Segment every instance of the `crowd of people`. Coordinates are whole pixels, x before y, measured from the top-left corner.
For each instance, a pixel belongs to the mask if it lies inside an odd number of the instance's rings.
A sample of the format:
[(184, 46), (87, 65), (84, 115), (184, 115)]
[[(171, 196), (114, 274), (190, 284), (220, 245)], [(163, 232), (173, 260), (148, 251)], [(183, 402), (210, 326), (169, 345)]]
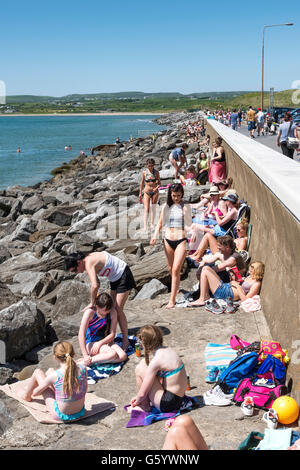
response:
[[(216, 138), (212, 145), (211, 159), (209, 156), (209, 138), (201, 121), (185, 125), (187, 140), (197, 138), (199, 149), (196, 165), (192, 167), (187, 161), (186, 152), (189, 144), (184, 144), (171, 152), (168, 158), (174, 170), (174, 182), (168, 186), (166, 202), (162, 205), (158, 223), (154, 228), (155, 210), (151, 218), (153, 233), (150, 243), (153, 247), (157, 242), (160, 232), (164, 230), (163, 245), (171, 280), (170, 297), (165, 309), (174, 309), (179, 291), (182, 266), (186, 260), (191, 268), (196, 268), (195, 279), (199, 281), (199, 286), (187, 303), (189, 308), (204, 307), (215, 314), (235, 312), (237, 302), (252, 298), (260, 293), (264, 272), (264, 265), (259, 261), (249, 261), (248, 251), (249, 239), (249, 213), (242, 213), (240, 198), (233, 186), (232, 178), (226, 178), (226, 158), (221, 138)], [(90, 283), (90, 302), (83, 310), (78, 336), (82, 357), (75, 362), (73, 347), (68, 341), (61, 341), (55, 345), (53, 353), (58, 366), (57, 370), (51, 369), (45, 374), (40, 369), (36, 369), (26, 389), (21, 392), (22, 398), (28, 401), (42, 393), (49, 412), (54, 419), (71, 422), (84, 415), (84, 402), (87, 389), (87, 366), (98, 363), (120, 363), (126, 361), (129, 344), (125, 306), (131, 290), (136, 288), (134, 277), (127, 263), (106, 251), (87, 253), (77, 252), (65, 256), (65, 269), (74, 274), (87, 272)], [(137, 336), (145, 354), (136, 368), (137, 393), (132, 397), (128, 411), (133, 409), (147, 411), (153, 406), (162, 412), (170, 412), (180, 409), (187, 386), (187, 376), (184, 364), (176, 351), (164, 345), (162, 332), (159, 327), (149, 324), (140, 329)], [(187, 416), (181, 416), (174, 421), (165, 441), (164, 449), (208, 449), (200, 432), (191, 418)], [(139, 196), (144, 205), (144, 230), (148, 227), (150, 204), (156, 207), (159, 199), (160, 176), (154, 160), (150, 158), (146, 162), (146, 167), (142, 172)], [(198, 204), (188, 204), (184, 199), (184, 189), (190, 179), (197, 183), (209, 182)], [(110, 292), (99, 292), (99, 277), (106, 277), (110, 283)], [(114, 343), (118, 324), (122, 334), (122, 346)], [(217, 301), (221, 299), (226, 303), (225, 309)]]
[[(285, 112), (278, 126), (271, 114), (272, 113), (264, 111), (259, 107), (255, 109), (250, 105), (247, 111), (239, 109), (229, 109), (226, 111), (222, 109), (211, 111), (206, 110), (206, 119), (215, 120), (235, 130), (240, 128), (243, 121), (247, 124), (248, 133), (250, 138), (254, 139), (257, 137), (268, 135), (277, 135), (276, 145), (281, 148), (282, 154), (294, 160), (294, 155), (295, 151), (299, 151), (300, 147), (297, 126), (293, 121), (292, 116), (289, 112)], [(295, 140), (292, 143), (288, 140)]]

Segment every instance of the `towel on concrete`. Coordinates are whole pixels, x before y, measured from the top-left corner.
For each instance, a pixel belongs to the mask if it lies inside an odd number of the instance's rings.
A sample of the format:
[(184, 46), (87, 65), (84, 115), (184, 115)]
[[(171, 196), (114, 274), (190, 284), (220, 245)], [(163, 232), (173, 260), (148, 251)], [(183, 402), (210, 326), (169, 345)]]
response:
[[(180, 410), (175, 410), (174, 412), (164, 413), (154, 407), (153, 406), (150, 412), (146, 412), (138, 410), (133, 409), (131, 412), (130, 418), (126, 426), (128, 428), (130, 427), (147, 426), (157, 421), (167, 419), (174, 418), (184, 411), (188, 411), (198, 406), (197, 398), (193, 397), (185, 396), (182, 404)], [(123, 409), (127, 411), (127, 408), (131, 405), (126, 405)]]
[[(61, 424), (66, 422), (53, 419), (48, 412), (42, 396), (36, 397), (30, 402), (24, 401), (18, 397), (17, 392), (20, 388), (23, 388), (30, 379), (30, 378), (23, 381), (19, 381), (9, 385), (0, 386), (0, 390), (4, 392), (8, 396), (15, 399), (20, 402), (37, 421), (44, 424)], [(114, 403), (106, 400), (97, 396), (92, 393), (87, 393), (85, 399), (85, 414), (77, 420), (71, 421), (74, 422), (115, 407)]]
[(256, 450), (287, 450), (290, 446), (292, 433), (292, 429), (273, 429), (265, 428), (264, 438), (259, 444), (256, 448)]
[(237, 354), (237, 351), (231, 348), (230, 344), (223, 344), (207, 343), (206, 347), (204, 352), (206, 365), (206, 370), (208, 371), (214, 367), (227, 367), (232, 360), (236, 358)]
[[(124, 362), (117, 363), (94, 364), (86, 368), (88, 373), (88, 384), (93, 385), (99, 380), (115, 375), (120, 372), (124, 365), (126, 361), (122, 361)], [(127, 350), (127, 356), (129, 356), (135, 352), (135, 343), (137, 342), (137, 338), (134, 336), (130, 336), (128, 337), (130, 345)], [(122, 342), (122, 334), (118, 334), (115, 338), (115, 343), (121, 346)]]
[(246, 299), (245, 301), (241, 302), (240, 307), (246, 312), (253, 312), (261, 310), (260, 296), (258, 295), (256, 295), (251, 298)]

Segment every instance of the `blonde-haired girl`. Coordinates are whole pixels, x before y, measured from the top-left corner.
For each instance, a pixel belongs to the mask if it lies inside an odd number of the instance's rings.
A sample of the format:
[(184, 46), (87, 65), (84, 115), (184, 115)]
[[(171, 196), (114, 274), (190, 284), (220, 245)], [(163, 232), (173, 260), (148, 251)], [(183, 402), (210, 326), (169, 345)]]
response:
[(249, 273), (241, 285), (238, 281), (234, 281), (236, 280), (231, 281), (231, 286), (233, 290), (234, 300), (239, 300), (243, 301), (249, 298), (251, 298), (260, 293), (262, 281), (264, 274), (265, 265), (261, 262), (257, 261), (258, 262), (252, 262), (249, 267)]
[(236, 230), (237, 236), (234, 241), (236, 246), (236, 250), (239, 251), (245, 251), (247, 247), (248, 239), (248, 230), (249, 224), (247, 219), (242, 219), (240, 220), (239, 220), (236, 226)]
[(144, 350), (145, 359), (142, 359), (136, 368), (136, 380), (138, 388), (138, 394), (131, 401), (131, 407), (126, 411), (131, 411), (133, 408), (145, 411), (151, 411), (151, 405), (162, 412), (172, 412), (180, 409), (187, 385), (187, 378), (184, 365), (175, 351), (168, 347), (163, 345), (163, 337), (160, 328), (154, 325), (147, 325), (139, 330), (138, 337)]
[(87, 373), (86, 369), (83, 365), (77, 364), (74, 360), (74, 350), (72, 344), (66, 341), (60, 341), (54, 346), (53, 353), (55, 361), (60, 365), (59, 369), (55, 370), (51, 368), (45, 373), (40, 369), (36, 369), (26, 387), (19, 392), (19, 397), (26, 401), (30, 401), (35, 397), (39, 395), (43, 396), (47, 408), (52, 418), (61, 421), (72, 421), (83, 416), (85, 412), (84, 403), (87, 390)]

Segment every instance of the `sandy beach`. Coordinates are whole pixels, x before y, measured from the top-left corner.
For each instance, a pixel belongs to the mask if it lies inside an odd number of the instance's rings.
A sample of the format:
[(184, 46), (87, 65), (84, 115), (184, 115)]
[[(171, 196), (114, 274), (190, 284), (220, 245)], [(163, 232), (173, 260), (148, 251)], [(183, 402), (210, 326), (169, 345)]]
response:
[(104, 112), (102, 113), (57, 113), (35, 114), (23, 114), (19, 113), (7, 114), (0, 114), (0, 117), (11, 117), (22, 116), (20, 117), (29, 116), (120, 116), (141, 115), (146, 115), (153, 116), (151, 115), (159, 116), (163, 114), (169, 114), (166, 112), (155, 113), (153, 112)]

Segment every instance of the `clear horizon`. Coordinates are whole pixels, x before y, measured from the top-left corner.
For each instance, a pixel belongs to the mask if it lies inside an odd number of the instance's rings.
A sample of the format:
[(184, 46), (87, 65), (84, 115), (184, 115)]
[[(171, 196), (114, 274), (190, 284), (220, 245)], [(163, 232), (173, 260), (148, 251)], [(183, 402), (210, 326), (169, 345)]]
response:
[(2, 45), (0, 79), (5, 82), (7, 96), (26, 95), (61, 97), (70, 94), (112, 93), (141, 90), (148, 93), (170, 92), (169, 89), (183, 94), (230, 91), (259, 91), (261, 86), (261, 55), (263, 26), (293, 22), (293, 27), (282, 26), (266, 29), (265, 38), (264, 90), (269, 91), (271, 86), (277, 91), (292, 89), (292, 83), (300, 79), (300, 64), (296, 58), (300, 37), (300, 4), (285, 11), (281, 2), (274, 0), (271, 6), (254, 0), (250, 6), (234, 0), (229, 4), (216, 0), (207, 4), (192, 0), (185, 7), (180, 0), (172, 0), (145, 2), (116, 0), (110, 4), (93, 0), (85, 6), (77, 0), (53, 1), (48, 5), (35, 0), (17, 1), (1, 6), (1, 41)]
[[(239, 92), (243, 91), (253, 93), (262, 91), (258, 89), (256, 90), (224, 90), (196, 91), (189, 93), (183, 93), (176, 91), (159, 91), (155, 92), (151, 91), (131, 90), (125, 90), (105, 92), (99, 91), (92, 92), (86, 93), (73, 92), (58, 96), (54, 95), (44, 94), (46, 95), (37, 95), (33, 93), (7, 95), (7, 97), (16, 96), (40, 96), (44, 97), (46, 96), (50, 96), (54, 98), (60, 98), (65, 96), (76, 95), (85, 95), (92, 94), (90, 95), (99, 94), (108, 94), (127, 93), (125, 92), (131, 93), (138, 92), (147, 94), (156, 93), (154, 94), (161, 93), (180, 93), (184, 95), (204, 93), (224, 93), (222, 92), (228, 93)], [(265, 89), (264, 89), (265, 94), (270, 91)], [(275, 90), (278, 92), (286, 90)]]

